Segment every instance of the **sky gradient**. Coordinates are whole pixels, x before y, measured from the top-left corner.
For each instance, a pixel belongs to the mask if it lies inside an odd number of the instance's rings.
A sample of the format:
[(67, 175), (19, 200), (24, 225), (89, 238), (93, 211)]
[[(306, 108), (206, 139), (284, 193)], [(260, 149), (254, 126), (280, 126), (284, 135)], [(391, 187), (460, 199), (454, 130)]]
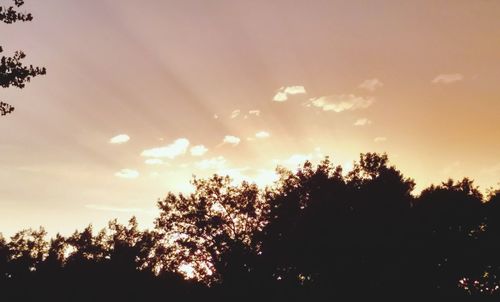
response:
[(115, 216), (123, 220), (135, 214), (143, 226), (149, 226), (156, 214), (156, 201), (170, 191), (188, 191), (191, 174), (204, 177), (216, 172), (231, 175), (237, 180), (248, 179), (263, 185), (272, 181), (276, 164), (293, 168), (306, 159), (317, 161), (328, 155), (336, 163), (348, 166), (363, 152), (387, 152), (391, 161), (406, 175), (415, 178), (418, 190), (447, 179), (469, 176), (484, 190), (500, 182), (500, 1), (268, 1), (173, 1), (31, 0), (22, 8), (34, 14), (34, 21), (22, 24), (0, 25), (0, 44), (8, 56), (20, 48), (27, 53), (26, 62), (47, 67), (47, 75), (35, 79), (23, 89), (1, 89), (1, 98), (16, 107), (15, 113), (0, 119), (0, 231), (7, 235), (23, 228), (45, 226), (49, 233), (61, 232), (67, 234), (90, 223), (100, 227)]

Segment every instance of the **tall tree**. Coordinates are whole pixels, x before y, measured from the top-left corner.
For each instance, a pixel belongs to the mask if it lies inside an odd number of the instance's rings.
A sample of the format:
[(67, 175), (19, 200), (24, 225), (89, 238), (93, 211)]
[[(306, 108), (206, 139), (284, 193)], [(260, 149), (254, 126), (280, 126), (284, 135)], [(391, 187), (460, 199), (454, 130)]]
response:
[(156, 230), (163, 235), (161, 247), (167, 246), (170, 250), (159, 252), (159, 258), (163, 255), (169, 257), (160, 262), (168, 269), (175, 270), (190, 265), (198, 278), (208, 283), (225, 280), (234, 280), (234, 274), (247, 269), (247, 262), (256, 251), (259, 245), (254, 241), (255, 233), (261, 230), (263, 225), (263, 214), (266, 206), (265, 201), (255, 185), (244, 182), (238, 186), (232, 186), (230, 178), (215, 175), (211, 178), (206, 180), (194, 179), (195, 192), (187, 196), (170, 194), (163, 200), (159, 200), (160, 216), (156, 222)]
[[(13, 86), (21, 89), (25, 87), (26, 83), (30, 81), (34, 76), (46, 74), (46, 67), (35, 67), (32, 65), (24, 65), (22, 61), (26, 56), (23, 51), (16, 51), (13, 56), (2, 56), (0, 60), (0, 86), (6, 88)], [(14, 5), (8, 6), (9, 7), (0, 6), (0, 21), (9, 24), (17, 22), (25, 22), (30, 21), (34, 18), (30, 13), (26, 13), (18, 11), (18, 8), (24, 4), (24, 0), (14, 0)], [(6, 102), (0, 101), (0, 116), (6, 115), (14, 111), (14, 107)], [(0, 45), (0, 53), (4, 51)]]
[(280, 185), (271, 195), (269, 200), (270, 208), (269, 221), (262, 233), (262, 254), (264, 265), (270, 273), (275, 283), (282, 288), (277, 294), (280, 298), (303, 295), (304, 300), (319, 296), (330, 297), (358, 297), (366, 293), (356, 289), (362, 287), (374, 295), (378, 291), (390, 292), (387, 287), (399, 277), (397, 269), (401, 264), (405, 246), (407, 231), (405, 220), (410, 209), (413, 180), (406, 178), (397, 170), (389, 165), (387, 156), (369, 153), (360, 155), (360, 160), (351, 172), (344, 176), (340, 167), (333, 167), (328, 158), (316, 167), (307, 161), (296, 173), (285, 171), (281, 173)]

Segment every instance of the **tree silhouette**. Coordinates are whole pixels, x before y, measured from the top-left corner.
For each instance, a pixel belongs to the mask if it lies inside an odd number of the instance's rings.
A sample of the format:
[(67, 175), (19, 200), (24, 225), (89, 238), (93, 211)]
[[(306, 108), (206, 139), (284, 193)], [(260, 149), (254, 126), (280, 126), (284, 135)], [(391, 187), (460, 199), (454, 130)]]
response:
[(461, 181), (455, 182), (450, 180), (437, 186), (432, 186), (422, 191), (415, 203), (414, 211), (412, 212), (414, 221), (412, 225), (414, 229), (415, 250), (419, 250), (418, 261), (415, 261), (415, 276), (428, 279), (427, 290), (446, 293), (446, 295), (454, 295), (458, 280), (473, 267), (478, 259), (477, 231), (480, 231), (482, 222), (481, 209), (483, 205), (482, 196), (470, 180), (466, 178)]
[(262, 229), (264, 222), (265, 202), (257, 187), (244, 181), (240, 186), (232, 186), (230, 177), (214, 176), (206, 180), (200, 180), (195, 178), (192, 182), (196, 191), (188, 196), (169, 194), (166, 199), (158, 201), (158, 206), (161, 210), (160, 215), (156, 222), (156, 229), (161, 236), (162, 248), (167, 246), (167, 250), (158, 251), (162, 266), (168, 270), (178, 271), (184, 265), (190, 265), (194, 270), (197, 278), (209, 284), (218, 281), (234, 279), (234, 275), (240, 275), (240, 271), (248, 271), (248, 260), (258, 252), (258, 245), (254, 238), (255, 233)]
[(125, 226), (112, 219), (106, 228), (95, 233), (91, 225), (66, 237), (58, 235), (47, 241), (44, 228), (22, 230), (7, 240), (0, 235), (0, 301), (109, 301), (194, 300), (247, 301), (259, 299), (303, 301), (363, 301), (377, 299), (408, 301), (436, 300), (465, 301), (497, 301), (500, 296), (500, 190), (491, 191), (485, 198), (470, 179), (452, 180), (428, 187), (416, 196), (412, 194), (415, 183), (390, 164), (386, 154), (367, 153), (361, 155), (351, 171), (343, 171), (340, 166), (333, 166), (328, 158), (316, 166), (307, 161), (297, 172), (278, 167), (279, 179), (273, 186), (262, 189), (245, 182), (235, 186), (229, 177), (215, 175), (209, 179), (193, 179), (194, 192), (187, 195), (170, 193), (166, 198), (158, 201), (160, 212), (153, 230), (141, 230), (133, 216)]
[[(21, 89), (25, 87), (26, 83), (30, 81), (34, 76), (46, 74), (46, 67), (35, 67), (32, 65), (23, 65), (22, 61), (26, 56), (23, 51), (16, 51), (12, 57), (2, 56), (0, 60), (0, 86), (6, 88), (13, 86)], [(11, 24), (17, 22), (24, 22), (31, 21), (33, 18), (31, 14), (17, 11), (17, 9), (24, 4), (24, 0), (14, 0), (14, 6), (4, 7), (0, 7), (0, 21), (1, 21), (7, 24)], [(0, 115), (3, 116), (13, 112), (15, 107), (7, 103), (0, 101)], [(0, 45), (0, 53), (4, 52), (3, 49)]]
[(273, 192), (270, 200), (271, 206), (269, 221), (263, 232), (262, 254), (272, 271), (272, 277), (285, 289), (279, 294), (288, 294), (294, 290), (299, 290), (292, 295), (305, 295), (309, 298), (316, 297), (352, 297), (363, 293), (356, 290), (361, 284), (372, 293), (386, 284), (378, 284), (373, 281), (389, 283), (387, 275), (393, 275), (399, 260), (399, 252), (404, 248), (407, 229), (404, 225), (404, 218), (410, 209), (411, 197), (410, 193), (414, 186), (413, 180), (406, 179), (395, 169), (387, 166), (387, 156), (374, 154), (368, 154), (360, 156), (360, 163), (355, 165), (353, 170), (344, 178), (341, 167), (332, 167), (328, 158), (315, 168), (308, 161), (296, 174), (282, 169), (279, 189)]

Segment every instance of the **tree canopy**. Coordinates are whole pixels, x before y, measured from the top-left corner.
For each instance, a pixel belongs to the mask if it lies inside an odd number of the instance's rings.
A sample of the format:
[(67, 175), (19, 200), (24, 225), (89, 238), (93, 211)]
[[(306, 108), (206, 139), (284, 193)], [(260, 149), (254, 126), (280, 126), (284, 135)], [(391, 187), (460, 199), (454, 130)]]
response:
[(175, 300), (253, 300), (258, 299), (306, 301), (340, 300), (361, 301), (378, 298), (412, 301), (443, 299), (457, 301), (491, 301), (500, 298), (500, 223), (500, 190), (492, 191), (485, 197), (470, 179), (450, 180), (427, 188), (417, 195), (412, 192), (416, 183), (390, 164), (386, 154), (367, 153), (362, 155), (351, 171), (344, 171), (326, 158), (316, 166), (307, 161), (297, 172), (278, 167), (280, 178), (273, 186), (262, 188), (246, 182), (236, 185), (227, 177), (215, 175), (207, 179), (193, 178), (194, 192), (190, 194), (171, 194), (158, 201), (159, 215), (152, 230), (140, 230), (134, 217), (125, 226), (112, 219), (106, 229), (96, 231), (90, 226), (67, 237), (57, 235), (48, 241), (44, 228), (19, 231), (8, 240), (0, 236), (0, 284), (2, 300), (31, 301), (36, 300), (65, 301), (70, 294), (77, 301), (144, 301), (159, 297)]
[[(15, 51), (13, 56), (2, 56), (0, 60), (0, 86), (3, 88), (8, 88), (12, 86), (22, 89), (33, 77), (46, 74), (46, 67), (35, 67), (32, 65), (24, 65), (22, 61), (27, 55), (22, 51)], [(14, 0), (12, 5), (8, 7), (4, 7), (0, 6), (0, 21), (7, 24), (11, 24), (17, 22), (25, 22), (33, 20), (33, 16), (29, 13), (20, 12), (18, 9), (24, 4), (24, 0)], [(0, 101), (0, 116), (4, 116), (13, 112), (15, 108), (6, 102)], [(2, 46), (0, 46), (0, 53), (4, 52)]]

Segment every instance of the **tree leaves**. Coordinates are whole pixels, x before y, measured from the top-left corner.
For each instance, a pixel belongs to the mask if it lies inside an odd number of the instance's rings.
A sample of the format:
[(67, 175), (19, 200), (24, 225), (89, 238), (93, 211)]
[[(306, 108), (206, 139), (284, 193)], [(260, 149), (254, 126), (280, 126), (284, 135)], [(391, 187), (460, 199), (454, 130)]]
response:
[[(3, 89), (12, 86), (22, 89), (33, 77), (46, 74), (46, 67), (35, 67), (32, 65), (25, 65), (21, 62), (26, 56), (23, 51), (16, 51), (12, 57), (6, 56), (2, 56), (0, 59), (0, 85)], [(9, 24), (19, 21), (24, 22), (33, 20), (31, 13), (23, 13), (19, 12), (12, 6), (9, 7), (0, 7), (0, 21)], [(14, 107), (8, 103), (0, 102), (0, 116), (4, 116), (14, 111)], [(24, 2), (23, 0), (14, 0), (14, 5), (17, 7), (23, 6)], [(4, 51), (0, 45), (0, 53)]]

